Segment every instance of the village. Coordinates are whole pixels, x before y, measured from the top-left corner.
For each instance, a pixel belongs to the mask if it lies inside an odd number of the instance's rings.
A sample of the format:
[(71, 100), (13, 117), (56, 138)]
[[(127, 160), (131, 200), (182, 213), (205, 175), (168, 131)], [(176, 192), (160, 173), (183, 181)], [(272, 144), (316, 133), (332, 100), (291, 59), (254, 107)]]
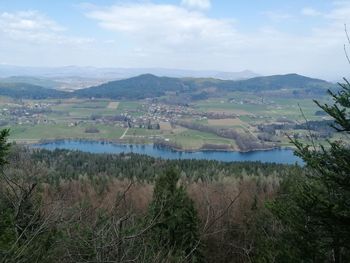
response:
[[(48, 139), (71, 137), (83, 139), (87, 138), (135, 141), (139, 140), (151, 142), (161, 139), (170, 143), (178, 141), (182, 142), (191, 139), (199, 141), (195, 146), (214, 144), (214, 148), (222, 144), (234, 145), (234, 141), (257, 141), (276, 144), (288, 143), (288, 137), (307, 139), (309, 133), (305, 132), (307, 127), (300, 126), (295, 118), (295, 108), (289, 105), (291, 116), (286, 107), (269, 99), (262, 100), (260, 97), (243, 97), (236, 96), (228, 98), (222, 98), (185, 104), (168, 103), (163, 100), (153, 98), (135, 101), (115, 101), (103, 99), (68, 99), (34, 100), (22, 100), (0, 101), (0, 127), (11, 127), (19, 138)], [(312, 133), (315, 138), (326, 139), (332, 136), (332, 132), (316, 125)], [(315, 116), (315, 119), (323, 120), (324, 116)]]

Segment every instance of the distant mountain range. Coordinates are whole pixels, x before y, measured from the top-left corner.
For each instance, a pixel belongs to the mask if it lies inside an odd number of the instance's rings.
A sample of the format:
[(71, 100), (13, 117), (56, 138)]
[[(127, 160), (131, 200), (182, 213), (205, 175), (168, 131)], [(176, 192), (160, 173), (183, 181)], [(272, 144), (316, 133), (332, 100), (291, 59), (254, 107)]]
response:
[(45, 78), (65, 78), (78, 77), (83, 78), (112, 80), (129, 78), (148, 73), (159, 76), (164, 76), (180, 78), (187, 77), (201, 78), (206, 77), (216, 78), (226, 80), (233, 80), (246, 79), (258, 76), (258, 74), (248, 70), (237, 72), (206, 71), (185, 70), (175, 69), (151, 68), (108, 68), (86, 67), (71, 66), (63, 67), (26, 67), (6, 65), (0, 65), (0, 77), (4, 78), (16, 76), (25, 76)]
[[(135, 99), (154, 98), (169, 95), (188, 100), (193, 100), (204, 99), (221, 95), (236, 91), (247, 92), (253, 92), (290, 91), (293, 95), (303, 94), (314, 95), (325, 94), (326, 90), (336, 88), (335, 84), (323, 80), (306, 77), (296, 74), (278, 75), (261, 77), (257, 77), (245, 80), (223, 80), (211, 78), (182, 78), (160, 77), (150, 74), (145, 74), (136, 77), (108, 82), (103, 84), (70, 92), (57, 90), (52, 87), (55, 83), (47, 82), (33, 78), (13, 78), (0, 80), (0, 95), (8, 96), (16, 98), (31, 98), (35, 99), (77, 97), (88, 98), (96, 98), (125, 99), (131, 100)], [(40, 83), (47, 84), (45, 87), (39, 85)], [(52, 85), (50, 89), (46, 87)], [(23, 82), (14, 82), (18, 80)], [(24, 83), (28, 81), (31, 83)]]

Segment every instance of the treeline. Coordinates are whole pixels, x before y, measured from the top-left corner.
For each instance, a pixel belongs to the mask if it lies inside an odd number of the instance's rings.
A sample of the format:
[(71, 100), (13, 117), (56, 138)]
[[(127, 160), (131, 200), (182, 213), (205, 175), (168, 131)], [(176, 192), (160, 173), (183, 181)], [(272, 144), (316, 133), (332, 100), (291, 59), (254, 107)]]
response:
[(88, 178), (111, 177), (121, 179), (133, 179), (143, 182), (153, 182), (156, 177), (164, 172), (170, 166), (177, 167), (183, 176), (194, 181), (201, 180), (217, 180), (221, 177), (228, 177), (261, 176), (261, 177), (276, 176), (283, 178), (295, 172), (301, 172), (302, 167), (280, 164), (273, 164), (258, 162), (232, 162), (234, 163), (205, 160), (172, 160), (156, 159), (145, 155), (133, 154), (123, 154), (118, 155), (108, 154), (96, 154), (58, 149), (52, 151), (41, 149), (29, 149), (20, 147), (13, 150), (9, 157), (10, 163), (16, 163), (18, 159), (23, 159), (20, 156), (24, 155), (26, 159), (34, 164), (39, 164), (47, 169), (48, 173), (45, 179), (50, 183), (58, 182), (63, 179), (71, 180), (78, 179), (82, 176), (87, 176)]
[(336, 130), (331, 126), (337, 124), (332, 120), (312, 121), (308, 121), (304, 123), (292, 123), (286, 120), (280, 120), (281, 123), (269, 124), (265, 124), (258, 125), (258, 129), (261, 131), (269, 133), (273, 133), (277, 130), (290, 130), (294, 129), (307, 130), (323, 132), (328, 133), (334, 133)]
[(258, 130), (263, 133), (258, 134), (258, 138), (264, 141), (277, 141), (277, 138), (273, 137), (276, 135), (276, 131), (304, 130), (312, 133), (313, 138), (331, 138), (336, 131), (335, 127), (340, 127), (332, 120), (323, 120), (321, 121), (308, 121), (304, 123), (291, 123), (287, 122), (271, 124), (265, 124), (258, 125)]

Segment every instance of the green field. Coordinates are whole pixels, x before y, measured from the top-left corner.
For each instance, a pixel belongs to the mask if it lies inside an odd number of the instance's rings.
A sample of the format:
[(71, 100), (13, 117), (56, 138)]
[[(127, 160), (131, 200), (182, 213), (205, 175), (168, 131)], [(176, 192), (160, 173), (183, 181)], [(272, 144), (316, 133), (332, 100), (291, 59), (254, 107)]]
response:
[(177, 134), (166, 136), (177, 144), (182, 146), (182, 148), (189, 149), (197, 149), (201, 148), (204, 144), (227, 145), (229, 145), (233, 148), (237, 148), (234, 140), (225, 139), (215, 135), (208, 133), (191, 130), (187, 130)]
[[(124, 128), (102, 125), (81, 125), (69, 127), (68, 125), (64, 124), (57, 124), (55, 125), (40, 125), (28, 126), (24, 125), (20, 126), (10, 127), (11, 131), (10, 139), (15, 140), (27, 142), (43, 140), (66, 139), (64, 138), (75, 139), (97, 139), (116, 140), (120, 138), (123, 133), (125, 129)], [(85, 132), (85, 129), (92, 126), (97, 128), (100, 131), (97, 133), (89, 133)]]
[[(137, 119), (149, 116), (147, 103), (143, 101), (113, 101), (105, 99), (97, 99), (93, 100), (87, 99), (31, 100), (19, 101), (5, 97), (0, 97), (0, 110), (3, 109), (1, 119), (6, 127), (11, 128), (11, 139), (20, 142), (35, 142), (43, 140), (65, 139), (120, 140), (124, 142), (139, 143), (151, 143), (155, 140), (163, 139), (175, 144), (186, 150), (200, 149), (204, 144), (219, 145), (226, 145), (232, 149), (238, 149), (235, 140), (223, 138), (213, 133), (203, 132), (182, 127), (166, 128), (160, 130), (141, 128), (131, 128), (126, 131), (126, 123), (102, 121), (96, 121), (96, 115), (100, 118), (122, 115)], [(214, 120), (192, 118), (188, 116), (183, 117), (183, 120), (204, 126), (208, 126), (219, 129), (233, 129), (241, 133), (248, 133), (257, 138), (258, 133), (257, 126), (261, 124), (269, 124), (285, 119), (293, 122), (302, 123), (305, 117), (309, 120), (322, 120), (322, 117), (314, 115), (319, 109), (311, 99), (296, 99), (274, 98), (264, 104), (259, 103), (262, 99), (252, 93), (231, 93), (229, 98), (213, 98), (206, 100), (192, 102), (190, 108), (194, 111), (228, 115), (237, 117), (227, 117), (227, 121), (218, 119)], [(46, 110), (41, 113), (32, 116), (33, 121), (23, 117), (19, 117), (14, 125), (13, 117), (4, 110), (15, 109), (36, 104), (44, 105)], [(280, 146), (289, 146), (290, 142), (287, 137), (280, 137)], [(86, 129), (92, 127), (96, 129), (94, 133), (86, 132)]]

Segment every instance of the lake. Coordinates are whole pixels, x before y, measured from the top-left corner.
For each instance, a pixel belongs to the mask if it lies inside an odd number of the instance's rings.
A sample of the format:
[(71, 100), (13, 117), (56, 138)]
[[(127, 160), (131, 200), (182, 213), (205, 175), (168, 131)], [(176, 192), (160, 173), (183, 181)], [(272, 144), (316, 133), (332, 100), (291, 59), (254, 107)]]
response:
[(239, 152), (213, 151), (184, 152), (176, 151), (166, 148), (159, 148), (152, 145), (138, 145), (120, 144), (100, 142), (65, 140), (52, 142), (33, 145), (36, 147), (51, 150), (58, 149), (77, 150), (85, 152), (96, 153), (108, 153), (112, 154), (127, 153), (134, 153), (148, 155), (156, 158), (171, 159), (195, 159), (214, 160), (226, 162), (243, 161), (257, 161), (274, 163), (293, 164), (297, 163), (302, 164), (301, 159), (293, 155), (293, 150), (287, 149), (277, 149), (262, 151), (255, 151), (243, 153)]

